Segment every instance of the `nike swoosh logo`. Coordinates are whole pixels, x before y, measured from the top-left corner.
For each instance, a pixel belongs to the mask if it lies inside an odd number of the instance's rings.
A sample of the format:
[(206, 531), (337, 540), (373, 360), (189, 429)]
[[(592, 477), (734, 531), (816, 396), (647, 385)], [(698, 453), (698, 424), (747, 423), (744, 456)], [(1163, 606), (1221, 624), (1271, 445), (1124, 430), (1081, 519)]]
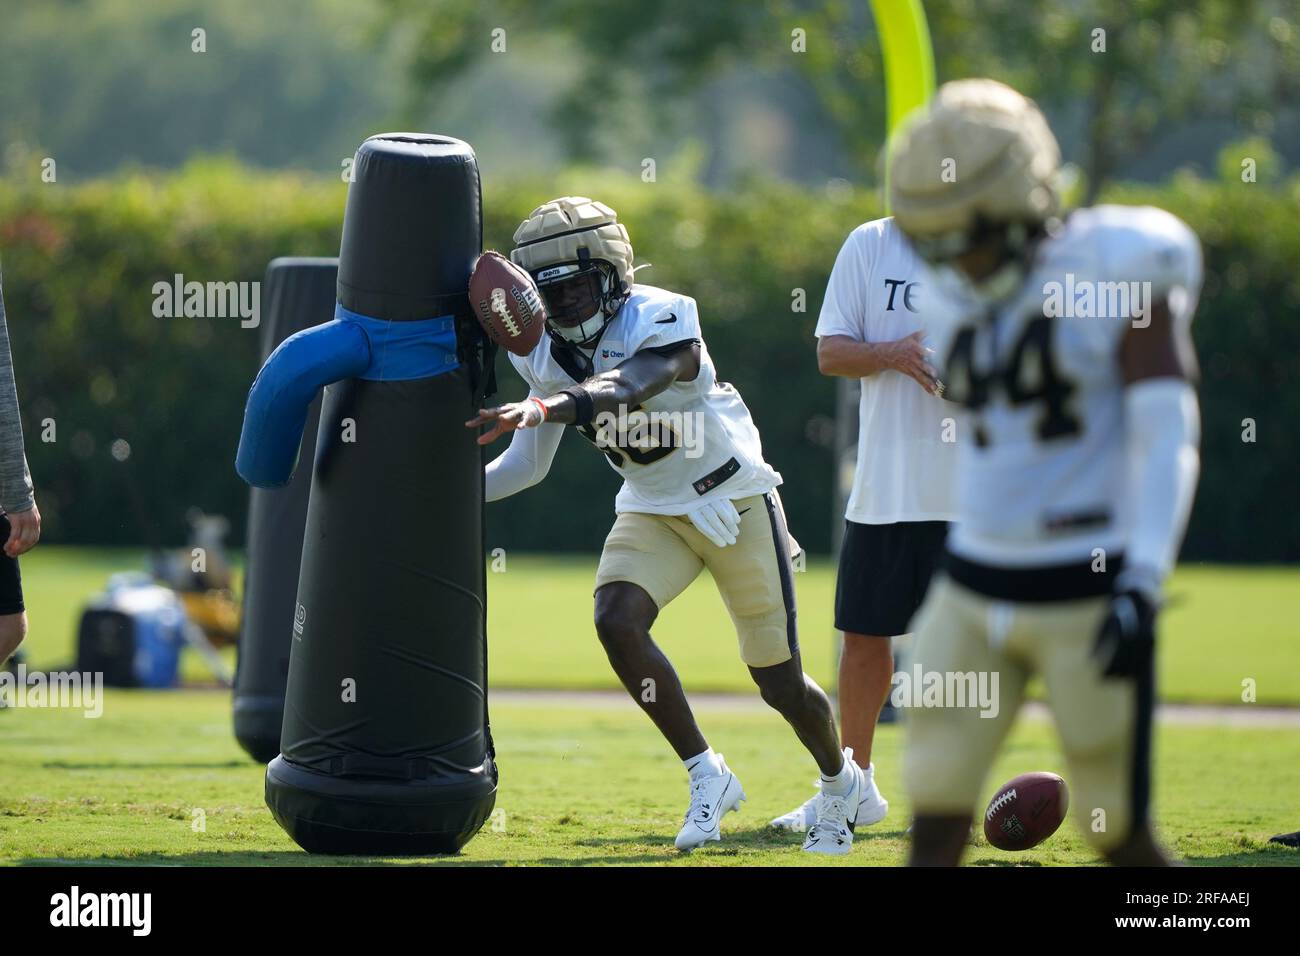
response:
[(654, 324), (669, 324), (674, 323), (678, 320), (676, 314), (671, 312), (667, 318), (656, 320)]
[(746, 509), (739, 511), (738, 514), (743, 516), (745, 514), (750, 510), (752, 510), (750, 508), (746, 508)]
[[(715, 804), (714, 808), (710, 817), (706, 817), (706, 822), (711, 821), (713, 826), (707, 827), (701, 826), (700, 828), (703, 832), (710, 833), (717, 829), (720, 818), (717, 813), (717, 807), (722, 805), (727, 794), (734, 779), (734, 776), (727, 784)], [(701, 825), (697, 821), (697, 826)]]

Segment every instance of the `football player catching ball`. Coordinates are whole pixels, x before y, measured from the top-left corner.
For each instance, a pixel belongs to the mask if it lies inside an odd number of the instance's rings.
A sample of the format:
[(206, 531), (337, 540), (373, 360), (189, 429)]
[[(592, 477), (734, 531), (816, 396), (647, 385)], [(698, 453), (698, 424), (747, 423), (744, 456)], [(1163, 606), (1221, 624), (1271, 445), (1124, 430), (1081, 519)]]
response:
[(796, 547), (787, 530), (777, 488), (782, 479), (764, 460), (758, 432), (737, 389), (717, 379), (692, 297), (633, 282), (633, 250), (626, 230), (610, 207), (583, 197), (562, 197), (537, 207), (517, 229), (511, 259), (532, 275), (547, 306), (547, 332), (529, 354), (509, 358), (531, 390), (524, 401), (482, 411), (468, 426), (488, 426), (479, 443), (512, 434), (510, 447), (486, 467), (486, 499), (491, 502), (518, 493), (545, 478), (567, 426), (591, 441), (625, 482), (615, 500), (616, 518), (603, 547), (595, 582), (595, 628), (615, 673), (683, 761), (689, 776), (689, 805), (675, 845), (685, 851), (720, 838), (719, 821), (745, 798), (740, 781), (702, 734), (671, 663), (651, 637), (651, 628), (660, 612), (708, 567), (734, 622), (742, 656), (764, 700), (785, 718), (818, 764), (823, 778), (816, 822), (805, 835), (804, 850), (834, 854), (848, 853), (864, 780), (850, 752), (841, 750), (828, 697), (802, 670), (797, 639), (791, 559)]

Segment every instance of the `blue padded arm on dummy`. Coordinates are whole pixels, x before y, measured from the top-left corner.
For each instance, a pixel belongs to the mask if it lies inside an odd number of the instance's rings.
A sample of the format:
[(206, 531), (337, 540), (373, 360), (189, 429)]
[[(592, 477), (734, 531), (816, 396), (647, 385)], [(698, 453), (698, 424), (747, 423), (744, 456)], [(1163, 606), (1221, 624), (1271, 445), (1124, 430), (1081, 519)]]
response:
[(236, 471), (250, 485), (263, 488), (279, 487), (288, 483), (295, 469), (310, 404), (322, 386), (359, 375), (370, 365), (370, 346), (365, 332), (354, 322), (335, 320), (292, 335), (277, 347), (267, 359), (249, 391), (236, 462)]

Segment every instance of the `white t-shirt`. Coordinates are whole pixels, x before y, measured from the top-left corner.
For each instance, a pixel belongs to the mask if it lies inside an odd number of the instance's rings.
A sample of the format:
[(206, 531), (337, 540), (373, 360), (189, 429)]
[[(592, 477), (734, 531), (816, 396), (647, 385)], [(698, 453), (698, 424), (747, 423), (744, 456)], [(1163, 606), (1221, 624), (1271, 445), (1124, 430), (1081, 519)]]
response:
[[(853, 487), (846, 511), (848, 521), (866, 524), (955, 520), (954, 477), (956, 454), (953, 405), (927, 393), (914, 379), (891, 369), (861, 379), (857, 459)], [(882, 343), (900, 339), (925, 327), (917, 310), (925, 267), (890, 217), (863, 224), (850, 233), (834, 264), (816, 330), (817, 337), (845, 336), (859, 342)]]
[[(651, 286), (635, 284), (630, 297), (606, 327), (592, 354), (592, 375), (612, 370), (639, 351), (693, 341), (700, 343), (700, 370), (690, 382), (679, 381), (625, 414), (623, 421), (598, 419), (577, 429), (603, 453), (612, 468), (625, 479), (615, 502), (615, 512), (684, 515), (706, 501), (721, 498), (738, 499), (770, 491), (781, 483), (781, 476), (764, 460), (759, 433), (741, 396), (732, 385), (719, 381), (702, 334), (695, 299)], [(511, 354), (509, 359), (535, 395), (549, 395), (580, 382), (586, 375), (570, 375), (557, 359), (550, 338), (546, 335), (526, 358)]]

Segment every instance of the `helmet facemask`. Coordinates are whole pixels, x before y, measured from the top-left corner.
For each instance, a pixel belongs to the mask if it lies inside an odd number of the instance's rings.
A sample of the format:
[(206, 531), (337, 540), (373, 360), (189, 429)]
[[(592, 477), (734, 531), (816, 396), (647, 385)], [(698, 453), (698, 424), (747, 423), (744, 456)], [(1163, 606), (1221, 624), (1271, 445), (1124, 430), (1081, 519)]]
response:
[(591, 259), (584, 249), (579, 251), (580, 260), (551, 264), (532, 273), (546, 306), (548, 326), (558, 335), (574, 345), (587, 346), (596, 340), (605, 326), (617, 313), (627, 297), (614, 265), (603, 260)]
[[(1024, 280), (1038, 240), (1042, 238), (1046, 231), (1044, 223), (996, 222), (978, 214), (971, 229), (927, 236), (912, 236), (909, 240), (920, 257), (930, 264), (950, 292), (961, 292), (987, 302), (1000, 301), (1015, 293)], [(995, 260), (993, 268), (977, 278), (958, 265), (958, 260), (977, 250), (991, 254)]]

